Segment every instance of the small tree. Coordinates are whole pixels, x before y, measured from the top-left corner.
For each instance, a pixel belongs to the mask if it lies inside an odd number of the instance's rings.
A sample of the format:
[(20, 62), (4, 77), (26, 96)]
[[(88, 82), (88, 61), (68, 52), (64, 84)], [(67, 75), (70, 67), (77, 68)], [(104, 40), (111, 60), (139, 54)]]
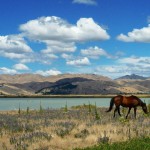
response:
[(19, 105), (18, 113), (20, 116), (21, 113), (20, 102)]
[(41, 100), (40, 102), (40, 113), (43, 113), (43, 109), (41, 104)]
[(26, 113), (29, 114), (29, 107), (27, 107)]
[(95, 102), (95, 119), (98, 120), (100, 119), (100, 117), (97, 111), (97, 107)]
[(92, 113), (90, 112), (92, 111), (90, 102), (89, 101), (88, 113)]
[(64, 108), (64, 112), (67, 113), (68, 111), (67, 101), (66, 100), (66, 104)]

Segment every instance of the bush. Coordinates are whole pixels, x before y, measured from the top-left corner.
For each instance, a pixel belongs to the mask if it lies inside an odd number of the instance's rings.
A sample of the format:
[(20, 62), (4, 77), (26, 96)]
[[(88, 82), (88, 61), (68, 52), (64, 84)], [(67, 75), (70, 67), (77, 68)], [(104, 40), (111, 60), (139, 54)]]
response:
[(61, 137), (63, 138), (64, 136), (69, 134), (69, 130), (64, 128), (65, 129), (60, 129), (56, 130), (56, 134)]
[(86, 129), (85, 129), (80, 132), (75, 134), (74, 137), (77, 138), (85, 138), (89, 135), (89, 131)]

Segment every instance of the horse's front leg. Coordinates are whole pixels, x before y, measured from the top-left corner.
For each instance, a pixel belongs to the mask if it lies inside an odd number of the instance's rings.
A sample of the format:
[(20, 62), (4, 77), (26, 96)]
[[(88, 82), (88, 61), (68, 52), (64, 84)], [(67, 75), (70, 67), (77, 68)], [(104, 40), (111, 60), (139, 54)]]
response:
[(128, 114), (129, 114), (132, 107), (129, 107), (128, 113), (127, 113), (126, 118), (127, 120)]
[(136, 120), (136, 113), (137, 107), (134, 107), (134, 116)]

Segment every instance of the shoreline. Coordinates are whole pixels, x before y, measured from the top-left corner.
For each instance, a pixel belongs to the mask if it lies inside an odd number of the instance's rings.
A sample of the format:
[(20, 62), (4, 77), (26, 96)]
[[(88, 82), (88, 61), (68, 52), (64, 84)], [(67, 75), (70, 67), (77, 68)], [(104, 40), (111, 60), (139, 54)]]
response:
[[(0, 98), (111, 98), (117, 95), (118, 94), (113, 94), (115, 95), (18, 95), (20, 96), (16, 95), (0, 95)], [(150, 98), (150, 95), (148, 94), (125, 94), (125, 95), (123, 94), (121, 95), (127, 96), (134, 95), (141, 98)]]

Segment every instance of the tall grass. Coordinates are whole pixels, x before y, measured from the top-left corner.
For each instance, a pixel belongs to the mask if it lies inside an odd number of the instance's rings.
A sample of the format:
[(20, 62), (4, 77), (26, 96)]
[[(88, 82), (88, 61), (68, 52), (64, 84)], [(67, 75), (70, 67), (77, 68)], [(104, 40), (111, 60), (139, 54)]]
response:
[(138, 109), (137, 114), (137, 119), (134, 119), (134, 116), (131, 115), (128, 120), (124, 121), (124, 117), (120, 119), (118, 115), (116, 118), (113, 118), (113, 111), (109, 113), (106, 113), (106, 108), (100, 108), (95, 105), (90, 104), (69, 108), (66, 101), (65, 109), (44, 109), (40, 101), (40, 106), (38, 110), (33, 110), (28, 106), (26, 110), (22, 110), (19, 105), (19, 111), (0, 112), (0, 148), (6, 149), (27, 150), (36, 150), (43, 149), (49, 150), (54, 149), (54, 150), (82, 148), (86, 147), (90, 147), (94, 145), (100, 145), (98, 146), (93, 146), (96, 148), (103, 146), (108, 147), (113, 145), (113, 143), (117, 145), (118, 144), (113, 142), (121, 142), (123, 146), (123, 144), (121, 141), (131, 140), (136, 137), (143, 138), (150, 137), (150, 125), (149, 127), (150, 117), (148, 116), (144, 116), (142, 110)]

